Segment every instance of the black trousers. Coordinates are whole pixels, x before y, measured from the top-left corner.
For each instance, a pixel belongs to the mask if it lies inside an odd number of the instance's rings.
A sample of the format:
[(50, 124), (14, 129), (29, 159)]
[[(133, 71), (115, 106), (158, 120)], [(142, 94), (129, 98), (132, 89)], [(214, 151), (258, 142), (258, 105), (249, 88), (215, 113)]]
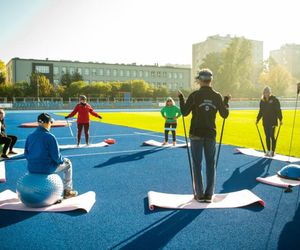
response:
[(266, 138), (266, 143), (267, 149), (268, 151), (272, 150), (274, 153), (275, 148), (276, 148), (275, 131), (275, 126), (273, 125), (264, 125), (264, 129)]
[(168, 134), (170, 130), (172, 133), (172, 137), (174, 143), (176, 140), (176, 130), (177, 124), (175, 123), (167, 123), (166, 121), (165, 126), (165, 141), (168, 142)]
[(4, 144), (3, 151), (2, 149), (2, 154), (6, 155), (8, 153), (7, 150), (12, 151), (13, 148), (17, 140), (17, 137), (12, 135), (7, 135), (6, 137), (2, 136), (0, 138), (0, 144)]

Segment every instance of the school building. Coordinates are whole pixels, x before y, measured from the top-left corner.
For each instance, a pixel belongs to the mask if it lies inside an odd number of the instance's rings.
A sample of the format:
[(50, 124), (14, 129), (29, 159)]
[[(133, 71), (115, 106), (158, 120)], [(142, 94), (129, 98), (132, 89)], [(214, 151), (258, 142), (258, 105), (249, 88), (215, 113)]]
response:
[(172, 90), (181, 89), (190, 89), (192, 85), (191, 71), (191, 67), (185, 65), (181, 66), (175, 65), (159, 66), (158, 64), (152, 65), (137, 65), (136, 63), (128, 64), (112, 64), (93, 62), (85, 62), (62, 60), (47, 60), (13, 58), (6, 64), (8, 81), (14, 83), (25, 81), (29, 83), (32, 72), (38, 72), (44, 74), (52, 84), (59, 84), (62, 76), (67, 72), (71, 74), (77, 72), (82, 75), (84, 81), (88, 83), (97, 82), (113, 82), (115, 81), (124, 82), (132, 80), (143, 80), (156, 87), (164, 86)]

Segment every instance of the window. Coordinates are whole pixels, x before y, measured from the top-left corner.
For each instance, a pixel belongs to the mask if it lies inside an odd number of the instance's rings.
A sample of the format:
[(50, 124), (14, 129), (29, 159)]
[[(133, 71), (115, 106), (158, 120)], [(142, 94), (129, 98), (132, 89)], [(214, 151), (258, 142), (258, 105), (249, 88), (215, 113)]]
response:
[(84, 69), (84, 74), (87, 75), (89, 75), (89, 69), (87, 68)]
[(139, 77), (143, 77), (143, 71), (141, 69), (139, 72)]
[(137, 75), (137, 74), (136, 70), (133, 70), (132, 73), (132, 77), (136, 77)]
[(35, 72), (47, 74), (51, 71), (50, 70), (49, 66), (36, 65), (35, 68)]
[(167, 77), (167, 73), (165, 72), (163, 72), (163, 77), (166, 78)]
[(58, 85), (59, 84), (59, 80), (55, 79), (54, 82), (55, 85)]
[(126, 70), (126, 77), (130, 77), (130, 71), (128, 70)]
[(95, 76), (96, 74), (96, 69), (94, 67), (92, 70), (92, 75)]
[(69, 72), (70, 74), (74, 74), (75, 73), (75, 69), (72, 67), (70, 67)]
[(54, 75), (58, 75), (59, 73), (59, 67), (54, 67), (53, 70)]
[(115, 69), (113, 69), (113, 76), (117, 76), (117, 70)]
[(110, 69), (106, 69), (106, 76), (110, 76), (111, 74), (111, 73)]
[(155, 71), (151, 71), (151, 77), (154, 78), (155, 76)]
[(179, 73), (179, 79), (183, 79), (183, 73)]
[(173, 74), (174, 79), (177, 79), (177, 73), (175, 71)]
[(168, 78), (171, 79), (172, 77), (172, 73), (170, 71), (168, 74)]
[(67, 68), (66, 67), (62, 67), (62, 74), (66, 74), (67, 70)]
[(120, 72), (119, 72), (121, 77), (125, 76), (124, 75), (124, 72), (121, 68)]
[(144, 72), (145, 77), (149, 77), (149, 72), (147, 71)]
[(81, 75), (82, 75), (82, 69), (81, 68), (77, 68), (77, 72)]
[(159, 70), (157, 73), (157, 77), (161, 77), (161, 72)]
[(102, 76), (104, 75), (104, 70), (103, 69), (99, 69), (99, 75)]

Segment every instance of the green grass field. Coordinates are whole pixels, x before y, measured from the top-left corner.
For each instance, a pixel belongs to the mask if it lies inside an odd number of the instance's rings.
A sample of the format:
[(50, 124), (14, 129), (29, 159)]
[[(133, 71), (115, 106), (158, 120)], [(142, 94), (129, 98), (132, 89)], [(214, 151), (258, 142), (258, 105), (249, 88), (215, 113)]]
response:
[[(255, 123), (258, 110), (231, 110), (229, 116), (226, 120), (223, 137), (223, 143), (225, 144), (243, 147), (254, 148), (262, 151), (262, 149)], [(112, 112), (110, 113), (102, 113), (103, 118), (102, 122), (112, 124), (125, 126), (142, 129), (159, 132), (163, 132), (164, 121), (159, 112)], [(288, 155), (294, 115), (294, 110), (283, 110), (283, 123), (278, 140), (277, 149), (277, 153)], [(298, 111), (297, 113), (294, 132), (293, 141), (291, 149), (291, 156), (295, 156), (300, 157), (300, 112)], [(182, 118), (178, 118), (178, 123), (177, 134), (183, 136), (184, 134)], [(220, 132), (222, 125), (222, 120), (218, 115), (217, 120), (217, 125), (218, 135), (217, 140), (219, 141)], [(190, 125), (190, 116), (185, 118), (186, 127), (188, 132)], [(264, 134), (262, 125), (260, 121), (259, 128), (264, 140)], [(98, 121), (100, 120), (93, 117), (91, 117), (92, 120)]]

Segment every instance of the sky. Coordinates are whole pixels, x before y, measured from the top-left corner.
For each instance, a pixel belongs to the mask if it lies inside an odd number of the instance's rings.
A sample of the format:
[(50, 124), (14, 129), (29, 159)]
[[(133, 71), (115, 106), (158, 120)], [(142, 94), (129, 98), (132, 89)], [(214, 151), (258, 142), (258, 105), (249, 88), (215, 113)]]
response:
[(299, 12), (300, 2), (296, 0), (209, 0), (205, 1), (201, 0), (0, 0), (0, 59), (6, 63), (13, 57), (33, 59), (66, 60), (90, 62), (153, 64), (157, 63), (161, 65), (169, 64), (192, 64), (192, 45), (206, 40), (207, 36), (222, 35), (240, 36), (255, 40), (264, 41), (264, 57), (267, 58), (270, 50), (279, 49), (282, 45), (293, 43), (300, 44), (299, 19)]

